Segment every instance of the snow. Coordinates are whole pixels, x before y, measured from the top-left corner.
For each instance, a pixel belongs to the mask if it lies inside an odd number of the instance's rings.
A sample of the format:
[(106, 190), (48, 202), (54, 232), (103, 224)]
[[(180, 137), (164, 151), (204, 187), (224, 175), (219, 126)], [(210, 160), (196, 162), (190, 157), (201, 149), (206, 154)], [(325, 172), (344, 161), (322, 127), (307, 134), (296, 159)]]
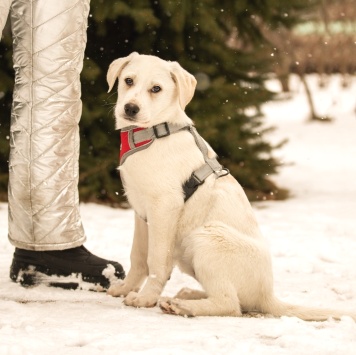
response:
[[(317, 76), (309, 76), (308, 80), (313, 89), (318, 114), (333, 117), (333, 123), (307, 122), (308, 108), (302, 85), (296, 76), (292, 78), (293, 93), (288, 100), (270, 102), (263, 105), (267, 124), (276, 126), (276, 130), (269, 137), (274, 143), (288, 137), (288, 143), (275, 154), (285, 164), (274, 180), (291, 191), (292, 196), (287, 201), (254, 203), (254, 209), (262, 230), (270, 244), (273, 258), (276, 295), (285, 301), (311, 306), (318, 306), (356, 310), (356, 166), (355, 162), (356, 152), (355, 136), (356, 80), (347, 88), (342, 88), (340, 76), (332, 76), (327, 87), (321, 89), (317, 87)], [(136, 309), (124, 306), (121, 299), (111, 297), (102, 292), (70, 291), (42, 286), (26, 289), (10, 281), (8, 275), (13, 249), (7, 239), (7, 204), (0, 203), (0, 354), (47, 354), (54, 351), (60, 354), (287, 354), (351, 355), (356, 353), (356, 323), (346, 315), (341, 321), (307, 322), (291, 317), (274, 318), (261, 316), (236, 318), (228, 317), (208, 317), (186, 318), (163, 314), (158, 307), (147, 309)], [(120, 261), (127, 271), (130, 265), (129, 257), (133, 230), (133, 212), (91, 204), (81, 204), (81, 211), (88, 238), (86, 245), (88, 249), (103, 257)], [(163, 294), (172, 295), (184, 286), (195, 287), (195, 281), (175, 270)], [(268, 84), (272, 89), (279, 90), (278, 82), (272, 80)]]

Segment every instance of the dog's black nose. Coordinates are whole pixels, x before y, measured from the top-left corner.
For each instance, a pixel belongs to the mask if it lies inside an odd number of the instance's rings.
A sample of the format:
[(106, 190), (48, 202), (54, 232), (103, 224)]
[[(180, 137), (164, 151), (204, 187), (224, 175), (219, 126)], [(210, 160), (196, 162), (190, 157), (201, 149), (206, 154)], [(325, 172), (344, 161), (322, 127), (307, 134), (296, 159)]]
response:
[(140, 110), (140, 109), (136, 104), (128, 103), (129, 104), (125, 104), (124, 108), (125, 112), (126, 115), (130, 117), (134, 117)]

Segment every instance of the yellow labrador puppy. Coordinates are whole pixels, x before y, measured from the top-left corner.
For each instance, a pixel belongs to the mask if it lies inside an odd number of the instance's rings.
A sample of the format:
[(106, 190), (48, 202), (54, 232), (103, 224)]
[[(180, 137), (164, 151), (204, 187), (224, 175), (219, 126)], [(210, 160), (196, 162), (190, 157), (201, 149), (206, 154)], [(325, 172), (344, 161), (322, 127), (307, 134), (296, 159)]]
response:
[[(136, 307), (153, 307), (158, 303), (164, 312), (180, 315), (195, 316), (239, 316), (244, 312), (255, 311), (280, 316), (295, 316), (305, 320), (324, 320), (330, 317), (340, 318), (345, 313), (332, 310), (324, 310), (291, 305), (278, 300), (274, 294), (270, 252), (266, 241), (261, 234), (249, 202), (238, 182), (218, 163), (212, 150), (196, 131), (191, 120), (183, 111), (194, 95), (196, 80), (176, 62), (168, 62), (153, 56), (134, 54), (116, 60), (110, 65), (107, 76), (110, 91), (118, 78), (118, 100), (115, 108), (116, 128), (121, 130), (121, 151), (120, 172), (128, 199), (136, 213), (134, 238), (131, 254), (131, 268), (124, 282), (109, 287), (108, 293), (114, 296), (125, 296), (124, 304)], [(204, 291), (183, 289), (173, 298), (160, 299), (161, 292), (170, 276), (174, 265), (178, 265), (182, 271), (194, 277), (201, 285)]]

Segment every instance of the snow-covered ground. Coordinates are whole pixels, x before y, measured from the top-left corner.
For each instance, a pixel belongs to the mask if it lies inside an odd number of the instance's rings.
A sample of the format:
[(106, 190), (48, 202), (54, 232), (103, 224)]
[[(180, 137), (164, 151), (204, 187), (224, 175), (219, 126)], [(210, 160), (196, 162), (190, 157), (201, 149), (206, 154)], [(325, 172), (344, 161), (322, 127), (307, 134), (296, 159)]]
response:
[[(269, 138), (276, 142), (286, 137), (290, 141), (275, 155), (286, 164), (275, 178), (279, 185), (290, 189), (292, 197), (286, 201), (254, 203), (254, 208), (262, 230), (270, 244), (273, 257), (276, 294), (285, 301), (307, 305), (356, 310), (356, 116), (356, 81), (354, 77), (351, 88), (342, 89), (339, 76), (332, 77), (327, 88), (317, 89), (317, 78), (311, 75), (308, 79), (313, 88), (317, 109), (320, 114), (335, 117), (332, 123), (307, 123), (308, 108), (302, 85), (296, 77), (292, 81), (293, 94), (291, 100), (267, 103), (264, 107), (268, 123), (278, 127)], [(124, 306), (121, 299), (113, 298), (105, 294), (86, 291), (68, 291), (41, 286), (26, 290), (8, 279), (8, 274), (13, 248), (7, 240), (7, 204), (1, 203), (0, 208), (0, 354), (119, 354), (294, 354), (347, 355), (356, 354), (356, 322), (345, 316), (341, 321), (307, 322), (288, 317), (276, 318), (263, 317), (253, 318), (208, 317), (186, 318), (162, 314), (159, 308), (137, 309)], [(113, 209), (92, 204), (82, 204), (81, 209), (88, 240), (86, 246), (98, 255), (120, 261), (128, 271), (133, 227), (133, 214), (131, 210)], [(164, 292), (171, 296), (183, 286), (194, 286), (195, 281), (175, 270)], [(278, 83), (272, 81), (268, 84), (278, 90)]]

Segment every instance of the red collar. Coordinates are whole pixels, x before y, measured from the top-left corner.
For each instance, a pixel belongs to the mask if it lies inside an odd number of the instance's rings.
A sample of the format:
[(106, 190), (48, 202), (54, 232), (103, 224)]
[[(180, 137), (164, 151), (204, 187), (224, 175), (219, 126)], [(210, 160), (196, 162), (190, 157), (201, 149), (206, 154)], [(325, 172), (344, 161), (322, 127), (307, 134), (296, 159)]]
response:
[(135, 143), (134, 140), (134, 133), (140, 131), (144, 130), (146, 128), (139, 127), (135, 127), (131, 126), (121, 130), (120, 135), (121, 140), (120, 153), (120, 165), (122, 165), (128, 156), (129, 156), (139, 150), (140, 150), (147, 148), (153, 141), (153, 139), (150, 139)]

